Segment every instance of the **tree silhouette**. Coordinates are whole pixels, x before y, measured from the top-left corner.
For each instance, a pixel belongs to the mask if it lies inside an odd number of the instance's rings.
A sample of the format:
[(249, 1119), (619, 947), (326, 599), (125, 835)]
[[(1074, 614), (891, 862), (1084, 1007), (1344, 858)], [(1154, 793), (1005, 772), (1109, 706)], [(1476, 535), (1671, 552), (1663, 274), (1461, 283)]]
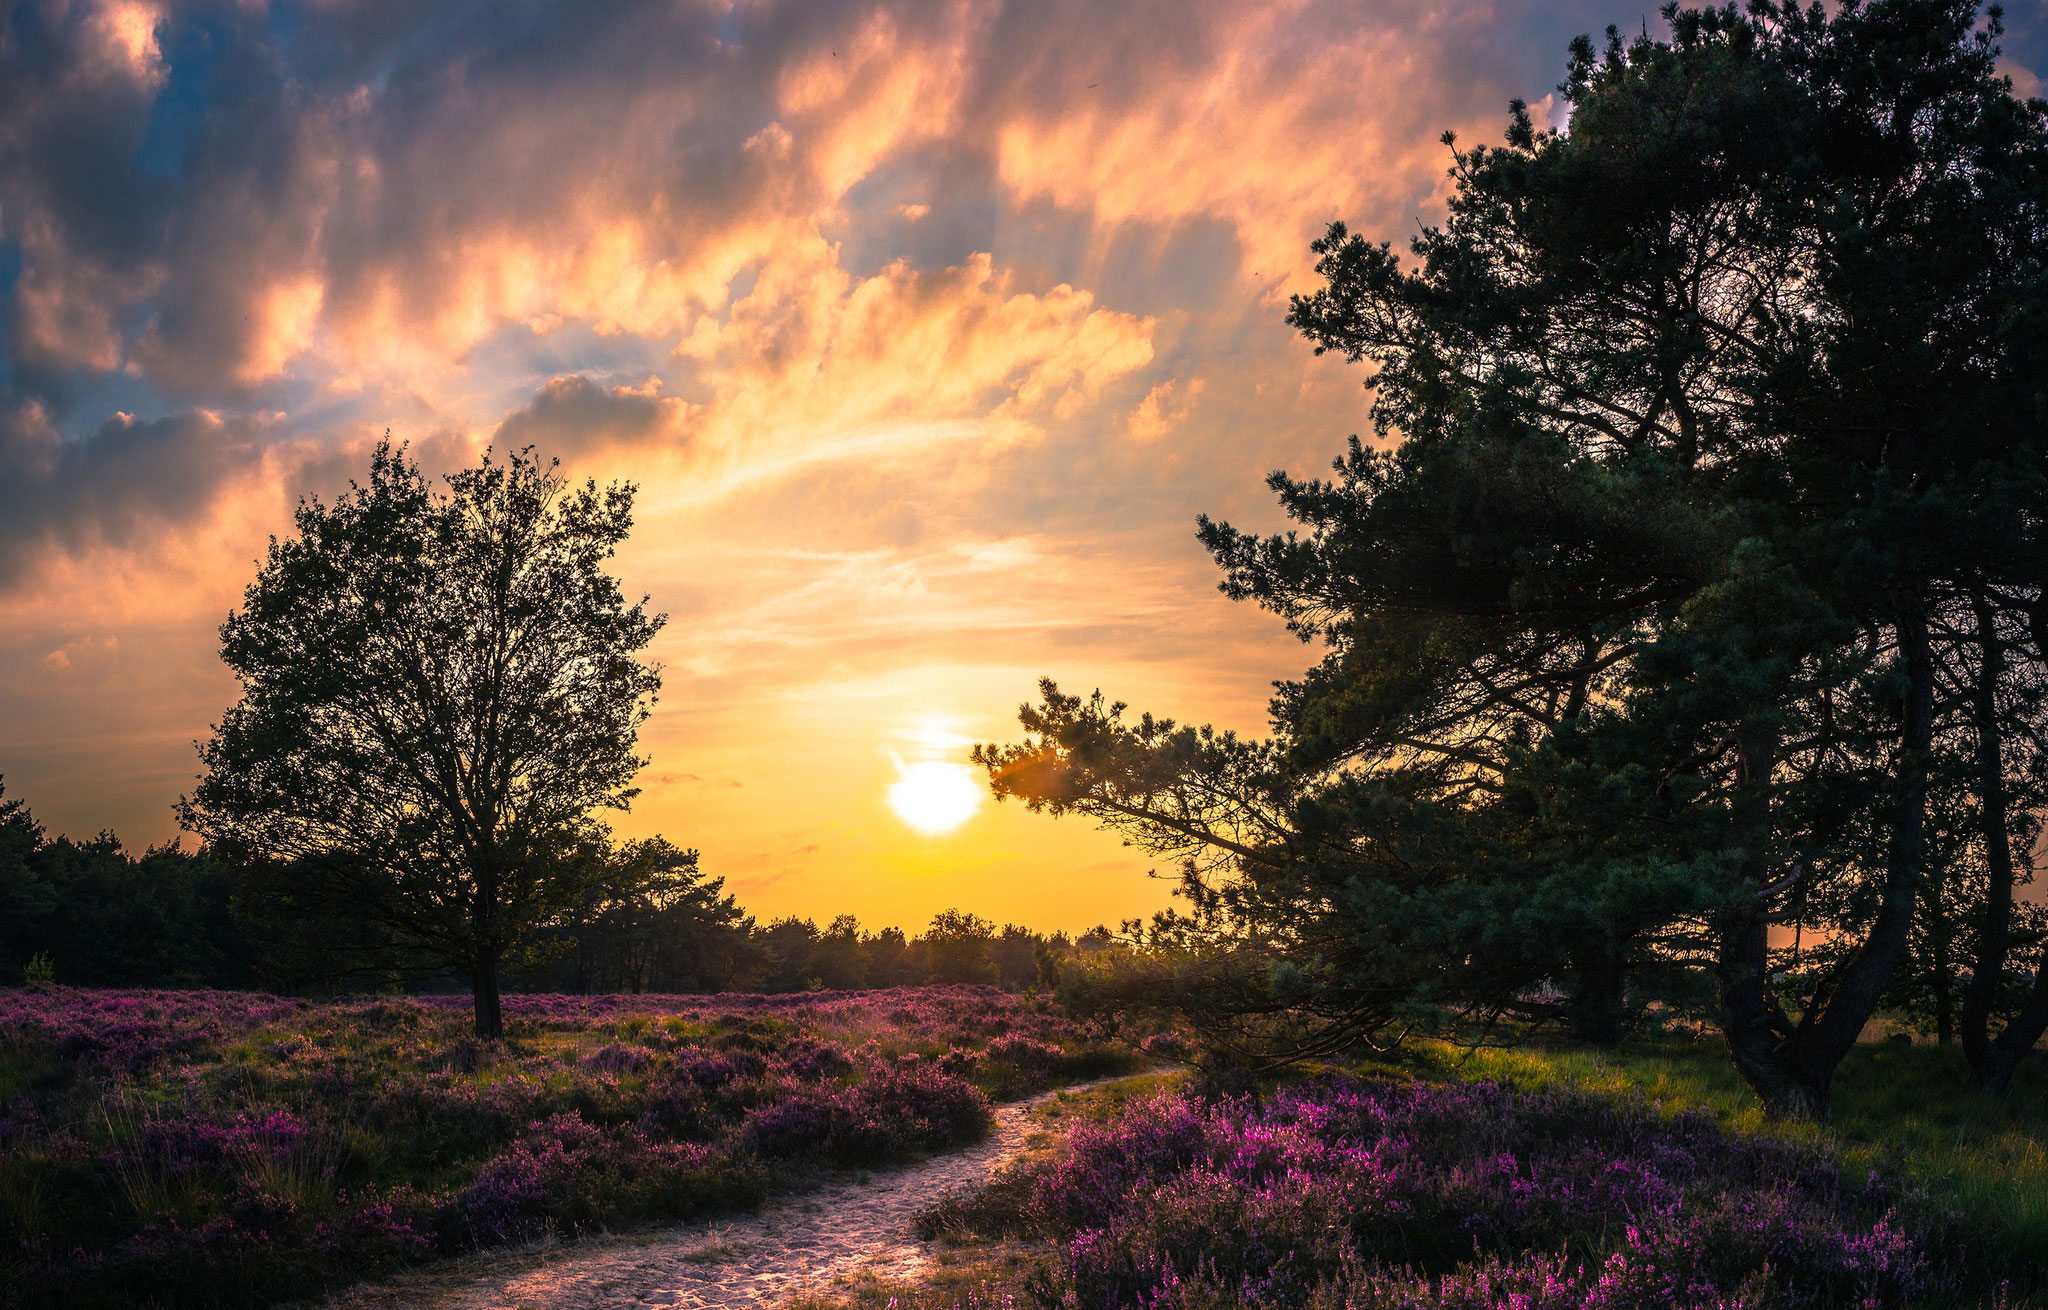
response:
[[(1633, 980), (1684, 955), (1708, 966), (1733, 1061), (1773, 1114), (1825, 1116), (1832, 1075), (1907, 957), (1935, 852), (1989, 851), (1983, 981), (1959, 1019), (1980, 1071), (2031, 1045), (2048, 1021), (2048, 986), (1993, 1045), (1983, 1022), (2004, 959), (2021, 803), (2002, 789), (2000, 754), (2039, 726), (2040, 699), (2016, 688), (2041, 667), (2048, 524), (2048, 104), (2017, 101), (1995, 70), (1997, 22), (1954, 0), (1886, 0), (1825, 11), (1762, 0), (1741, 10), (1665, 8), (1672, 38), (1574, 42), (1565, 84), (1570, 131), (1544, 131), (1515, 103), (1502, 147), (1453, 150), (1449, 219), (1411, 242), (1412, 263), (1336, 225), (1315, 246), (1325, 287), (1295, 300), (1289, 319), (1321, 350), (1373, 364), (1374, 421), (1389, 450), (1354, 441), (1329, 479), (1271, 478), (1298, 531), (1261, 537), (1203, 520), (1229, 595), (1268, 607), (1328, 655), (1273, 700), (1274, 739), (1246, 742), (1045, 689), (1020, 745), (981, 751), (998, 792), (1103, 819), (1152, 851), (1185, 859), (1196, 924), (1259, 941), (1287, 966), (1245, 971), (1240, 1005), (1324, 1018), (1312, 1047), (1378, 1031), (1419, 1000), (1512, 1012), (1552, 980), (1586, 1036), (1613, 1036)], [(1771, 927), (1828, 905), (1834, 956), (1802, 994), (1781, 995)], [(1932, 809), (1941, 758), (1976, 740), (1978, 804)], [(1974, 847), (1935, 830), (1974, 814), (1987, 830)]]
[(930, 980), (935, 984), (996, 983), (1000, 972), (990, 953), (997, 936), (995, 925), (973, 914), (950, 908), (935, 915), (923, 938), (928, 955)]
[(636, 659), (665, 621), (627, 603), (603, 566), (631, 526), (632, 485), (572, 487), (528, 451), (452, 474), (438, 490), (387, 441), (375, 451), (369, 477), (330, 506), (303, 500), (292, 539), (272, 540), (267, 560), (222, 630), (222, 656), (244, 689), (201, 750), (203, 777), (179, 807), (181, 822), (232, 858), (290, 870), (309, 909), (377, 923), (394, 943), (472, 977), (479, 1037), (501, 1037), (500, 964), (585, 900), (606, 864), (586, 858), (596, 809), (625, 808), (635, 794), (636, 736), (660, 685), (659, 670)]

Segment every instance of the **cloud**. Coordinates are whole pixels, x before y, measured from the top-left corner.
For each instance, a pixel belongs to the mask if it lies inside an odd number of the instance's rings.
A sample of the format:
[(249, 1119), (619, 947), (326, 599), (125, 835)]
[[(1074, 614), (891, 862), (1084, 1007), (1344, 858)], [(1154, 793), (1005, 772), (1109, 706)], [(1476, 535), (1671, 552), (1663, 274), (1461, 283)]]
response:
[(1262, 281), (1307, 271), (1306, 242), (1337, 217), (1369, 228), (1403, 221), (1444, 187), (1440, 130), (1499, 119), (1505, 102), (1473, 104), (1469, 82), (1447, 78), (1448, 67), (1488, 59), (1500, 17), (1489, 5), (1397, 0), (1367, 10), (1301, 2), (1259, 5), (1134, 3), (1105, 7), (1072, 1), (1011, 12), (996, 39), (1007, 53), (982, 84), (978, 127), (995, 152), (1000, 179), (1018, 202), (1042, 201), (1089, 215), (1106, 229), (1218, 219), (1233, 229), (1249, 276)]
[[(574, 319), (604, 332), (679, 332), (723, 306), (732, 280), (805, 232), (888, 152), (946, 129), (965, 77), (969, 12), (955, 5), (903, 6), (900, 12), (839, 5), (700, 6), (635, 3), (609, 6), (599, 22), (582, 6), (312, 7), (296, 15), (305, 29), (287, 42), (261, 7), (196, 5), (174, 14), (86, 2), (28, 6), (21, 32), (0, 36), (0, 78), (15, 86), (0, 134), (0, 221), (24, 252), (10, 347), (20, 363), (51, 373), (127, 365), (182, 395), (216, 397), (249, 391), (298, 367), (418, 381), (509, 323), (545, 330)], [(160, 48), (187, 50), (164, 72)]]
[[(944, 903), (1066, 927), (1141, 912), (1105, 873), (1134, 867), (1109, 835), (1004, 809), (976, 820), (976, 854), (907, 837), (878, 807), (891, 776), (875, 744), (941, 711), (978, 738), (1004, 735), (1037, 673), (1130, 695), (1161, 711), (1256, 731), (1271, 682), (1308, 658), (1275, 621), (1220, 596), (1191, 519), (1206, 510), (1261, 531), (1282, 526), (1263, 475), (1319, 467), (1365, 419), (1359, 370), (1312, 356), (1282, 321), (1279, 299), (1307, 276), (1307, 243), (1333, 217), (1395, 240), (1433, 216), (1445, 187), (1441, 129), (1491, 137), (1511, 95), (1537, 98), (1557, 79), (1567, 38), (1612, 16), (1590, 0), (1521, 7), (1490, 0), (1281, 0), (674, 0), (261, 4), (240, 0), (24, 0), (0, 29), (0, 764), (59, 829), (167, 836), (165, 801), (190, 779), (190, 744), (235, 696), (212, 635), (297, 495), (336, 493), (387, 427), (431, 473), (469, 462), (483, 445), (535, 445), (584, 474), (639, 482), (638, 525), (616, 560), (623, 585), (674, 616), (655, 650), (670, 676), (646, 740), (661, 772), (622, 826), (700, 844), (709, 868), (762, 872), (755, 911), (813, 910), (826, 891), (872, 921), (921, 922)], [(1028, 853), (1031, 878), (992, 873)]]
[(16, 396), (0, 402), (0, 588), (17, 581), (44, 552), (54, 547), (77, 552), (99, 547), (118, 548), (149, 540), (164, 529), (198, 522), (213, 511), (225, 485), (243, 469), (262, 439), (254, 423), (197, 411), (145, 422), (119, 413), (82, 441), (65, 441), (42, 403)]
[(33, 384), (52, 388), (70, 374), (126, 369), (175, 395), (222, 404), (294, 378), (386, 384), (449, 400), (449, 364), (510, 326), (550, 335), (566, 326), (681, 339), (723, 320), (738, 287), (813, 264), (808, 242), (858, 221), (874, 187), (936, 185), (948, 194), (886, 196), (875, 217), (922, 226), (946, 203), (1050, 204), (1094, 225), (1083, 263), (1109, 258), (1121, 228), (1221, 223), (1253, 279), (1278, 280), (1306, 268), (1305, 241), (1332, 217), (1401, 223), (1444, 182), (1436, 129), (1500, 111), (1469, 96), (1473, 60), (1499, 59), (1499, 16), (1486, 4), (1391, 3), (1368, 14), (1325, 3), (1003, 4), (988, 0), (682, 5), (630, 0), (594, 14), (565, 0), (528, 6), (315, 6), (295, 11), (291, 35), (260, 5), (53, 1), (27, 5), (0, 42), (0, 235), (20, 246), (21, 273), (9, 306), (9, 355)]
[(573, 456), (604, 448), (641, 445), (665, 438), (681, 441), (690, 408), (677, 398), (661, 396), (661, 380), (651, 377), (642, 385), (606, 388), (584, 375), (567, 375), (550, 379), (529, 404), (506, 418), (496, 429), (495, 444), (511, 450), (533, 445), (541, 454)]
[(865, 278), (839, 267), (829, 244), (813, 240), (803, 261), (793, 253), (732, 303), (725, 318), (677, 345), (675, 362), (696, 400), (666, 395), (660, 380), (608, 387), (584, 375), (555, 377), (497, 428), (496, 441), (571, 453), (600, 449), (632, 450), (651, 497), (700, 501), (798, 475), (819, 465), (856, 461), (875, 467), (921, 456), (934, 445), (965, 443), (988, 452), (1035, 437), (1048, 424), (1070, 418), (1153, 358), (1154, 320), (1101, 307), (1090, 293), (1063, 284), (1032, 293), (983, 253), (956, 267), (922, 271), (902, 259)]
[(1199, 377), (1186, 380), (1170, 379), (1155, 386), (1131, 412), (1126, 421), (1126, 428), (1134, 441), (1150, 442), (1170, 432), (1187, 419), (1206, 384)]

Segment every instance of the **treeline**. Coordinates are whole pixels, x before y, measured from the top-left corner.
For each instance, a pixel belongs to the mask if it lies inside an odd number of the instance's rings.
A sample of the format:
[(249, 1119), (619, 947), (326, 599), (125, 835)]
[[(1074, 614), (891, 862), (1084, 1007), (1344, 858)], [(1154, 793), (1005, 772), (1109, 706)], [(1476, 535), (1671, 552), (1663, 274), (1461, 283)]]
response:
[[(76, 986), (260, 988), (289, 993), (321, 994), (400, 987), (460, 990), (468, 980), (409, 954), (382, 932), (373, 914), (345, 917), (300, 900), (290, 868), (250, 868), (168, 844), (135, 854), (109, 832), (84, 842), (47, 835), (21, 799), (8, 800), (0, 787), (0, 983), (18, 984), (34, 977)], [(586, 993), (791, 991), (956, 983), (993, 984), (1013, 991), (1038, 983), (1046, 959), (1108, 947), (1112, 936), (1102, 927), (1074, 940), (947, 909), (914, 937), (894, 926), (868, 931), (850, 914), (824, 924), (789, 915), (761, 926), (698, 867), (697, 855), (656, 839), (591, 852), (604, 868), (580, 903), (543, 931), (507, 974), (508, 990)]]
[(231, 910), (234, 879), (218, 860), (165, 845), (132, 855), (111, 832), (81, 843), (66, 837), (49, 838), (21, 800), (6, 800), (0, 791), (0, 982), (21, 983), (32, 964), (53, 969), (58, 980), (99, 986), (246, 987), (253, 985), (255, 952)]

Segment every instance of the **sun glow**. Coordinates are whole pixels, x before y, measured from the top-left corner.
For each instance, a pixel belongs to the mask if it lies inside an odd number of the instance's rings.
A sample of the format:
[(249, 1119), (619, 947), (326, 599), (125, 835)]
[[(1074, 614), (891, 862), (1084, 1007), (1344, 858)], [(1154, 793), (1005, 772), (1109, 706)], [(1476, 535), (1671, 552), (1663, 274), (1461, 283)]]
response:
[(891, 807), (904, 822), (923, 833), (937, 835), (955, 830), (971, 818), (982, 803), (983, 791), (975, 773), (964, 765), (940, 761), (927, 761), (899, 766), (901, 777), (888, 788), (888, 800)]

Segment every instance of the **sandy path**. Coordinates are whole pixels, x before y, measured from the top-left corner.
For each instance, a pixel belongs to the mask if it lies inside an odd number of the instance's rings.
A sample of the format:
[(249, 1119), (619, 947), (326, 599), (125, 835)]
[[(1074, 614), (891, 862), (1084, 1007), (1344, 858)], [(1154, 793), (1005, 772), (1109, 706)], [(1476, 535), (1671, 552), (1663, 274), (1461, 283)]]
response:
[(916, 1275), (930, 1258), (909, 1227), (914, 1214), (949, 1193), (982, 1183), (993, 1171), (1022, 1152), (1034, 1127), (1029, 1110), (1059, 1094), (1057, 1090), (1029, 1101), (998, 1107), (990, 1137), (970, 1148), (897, 1170), (874, 1173), (866, 1184), (841, 1183), (772, 1203), (756, 1214), (704, 1228), (692, 1226), (613, 1243), (563, 1246), (499, 1272), (480, 1271), (459, 1288), (394, 1287), (347, 1296), (340, 1303), (351, 1306), (402, 1304), (444, 1310), (583, 1310), (595, 1307), (663, 1306), (686, 1307), (773, 1305), (806, 1288), (821, 1288), (864, 1269), (886, 1276)]

